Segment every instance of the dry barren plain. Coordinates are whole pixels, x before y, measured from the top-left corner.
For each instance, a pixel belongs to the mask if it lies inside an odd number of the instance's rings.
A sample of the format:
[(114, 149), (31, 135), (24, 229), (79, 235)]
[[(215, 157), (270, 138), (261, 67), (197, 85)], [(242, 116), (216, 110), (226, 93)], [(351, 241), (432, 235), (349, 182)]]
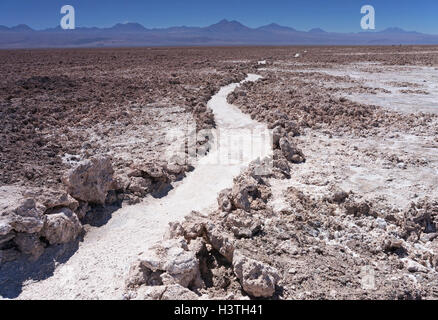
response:
[[(31, 299), (438, 299), (438, 46), (389, 46), (385, 47), (280, 47), (156, 48), (30, 50), (0, 50), (0, 298)], [(219, 161), (224, 154), (230, 156), (237, 149), (235, 163)]]

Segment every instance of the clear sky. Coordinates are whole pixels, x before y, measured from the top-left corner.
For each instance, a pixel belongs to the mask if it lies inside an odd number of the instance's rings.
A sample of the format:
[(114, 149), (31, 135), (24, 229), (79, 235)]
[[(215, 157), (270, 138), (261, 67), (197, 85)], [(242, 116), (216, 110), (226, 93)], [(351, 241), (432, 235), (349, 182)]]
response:
[(250, 27), (256, 27), (273, 22), (303, 30), (319, 27), (328, 31), (345, 32), (355, 32), (360, 31), (361, 7), (366, 4), (374, 5), (376, 12), (376, 29), (380, 30), (390, 27), (399, 27), (405, 29), (428, 33), (438, 34), (438, 0), (219, 0), (77, 0), (0, 0), (0, 25), (12, 26), (23, 23), (37, 29), (58, 26), (61, 18), (60, 9), (63, 5), (69, 4), (74, 6), (76, 11), (76, 26), (87, 26), (108, 27), (120, 22), (138, 22), (149, 28), (186, 25), (191, 26), (205, 26), (215, 23), (224, 18), (230, 20), (237, 20)]

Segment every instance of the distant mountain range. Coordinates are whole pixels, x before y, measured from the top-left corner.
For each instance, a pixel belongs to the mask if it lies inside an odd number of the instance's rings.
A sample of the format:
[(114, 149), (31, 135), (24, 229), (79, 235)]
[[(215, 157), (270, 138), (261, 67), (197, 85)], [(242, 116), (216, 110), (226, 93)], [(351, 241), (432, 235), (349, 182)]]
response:
[(60, 26), (42, 30), (34, 30), (23, 24), (12, 27), (0, 26), (0, 48), (33, 48), (56, 47), (101, 47), (146, 46), (203, 46), (226, 45), (383, 45), (416, 44), (438, 44), (438, 35), (423, 34), (415, 31), (406, 31), (399, 28), (390, 28), (378, 32), (374, 31), (353, 33), (343, 33), (327, 32), (319, 28), (315, 28), (308, 31), (300, 31), (293, 28), (279, 25), (274, 23), (256, 28), (250, 28), (237, 21), (229, 21), (225, 19), (217, 23), (206, 27), (189, 27), (185, 26), (149, 29), (138, 23), (119, 23), (109, 28), (85, 27), (79, 27), (74, 30), (63, 30)]

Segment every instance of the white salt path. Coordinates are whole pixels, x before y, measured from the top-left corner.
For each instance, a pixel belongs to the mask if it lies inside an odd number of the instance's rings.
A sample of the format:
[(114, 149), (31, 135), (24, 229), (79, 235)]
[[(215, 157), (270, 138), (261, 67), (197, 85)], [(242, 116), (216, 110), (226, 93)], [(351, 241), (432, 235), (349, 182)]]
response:
[[(218, 131), (218, 137), (208, 155), (200, 159), (194, 171), (190, 173), (171, 190), (167, 196), (160, 199), (148, 198), (138, 205), (124, 207), (114, 213), (106, 225), (91, 229), (86, 235), (79, 248), (67, 262), (57, 267), (52, 277), (25, 285), (18, 299), (121, 299), (123, 295), (125, 276), (131, 263), (143, 252), (147, 251), (150, 246), (161, 240), (166, 231), (169, 222), (180, 220), (194, 210), (207, 212), (217, 206), (216, 197), (221, 190), (232, 186), (233, 180), (253, 159), (270, 155), (272, 151), (270, 142), (264, 135), (267, 131), (266, 126), (255, 121), (243, 113), (236, 107), (227, 103), (226, 98), (239, 84), (231, 84), (224, 87), (209, 101), (208, 106), (213, 110)], [(257, 81), (260, 77), (255, 75), (250, 75), (243, 81)], [(231, 155), (232, 161), (224, 161), (217, 163), (225, 155)], [(236, 153), (236, 146), (240, 149)]]

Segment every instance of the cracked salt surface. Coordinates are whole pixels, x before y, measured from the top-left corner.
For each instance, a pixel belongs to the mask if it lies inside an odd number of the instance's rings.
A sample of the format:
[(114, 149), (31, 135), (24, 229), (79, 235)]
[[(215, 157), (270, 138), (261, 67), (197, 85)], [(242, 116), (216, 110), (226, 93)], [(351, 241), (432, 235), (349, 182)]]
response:
[[(356, 102), (384, 107), (393, 110), (406, 113), (421, 112), (438, 114), (438, 69), (433, 67), (413, 66), (386, 66), (379, 63), (358, 63), (345, 66), (339, 66), (335, 69), (314, 69), (300, 70), (300, 72), (319, 72), (334, 76), (347, 76), (356, 81), (366, 86), (373, 88), (380, 88), (390, 91), (390, 93), (381, 92), (371, 93), (359, 93), (339, 94), (339, 96), (345, 97)], [(410, 93), (402, 93), (401, 90), (424, 90), (427, 94), (408, 92)], [(408, 87), (393, 85), (397, 83), (404, 83), (413, 84), (413, 87)], [(336, 86), (343, 84), (337, 82)]]

